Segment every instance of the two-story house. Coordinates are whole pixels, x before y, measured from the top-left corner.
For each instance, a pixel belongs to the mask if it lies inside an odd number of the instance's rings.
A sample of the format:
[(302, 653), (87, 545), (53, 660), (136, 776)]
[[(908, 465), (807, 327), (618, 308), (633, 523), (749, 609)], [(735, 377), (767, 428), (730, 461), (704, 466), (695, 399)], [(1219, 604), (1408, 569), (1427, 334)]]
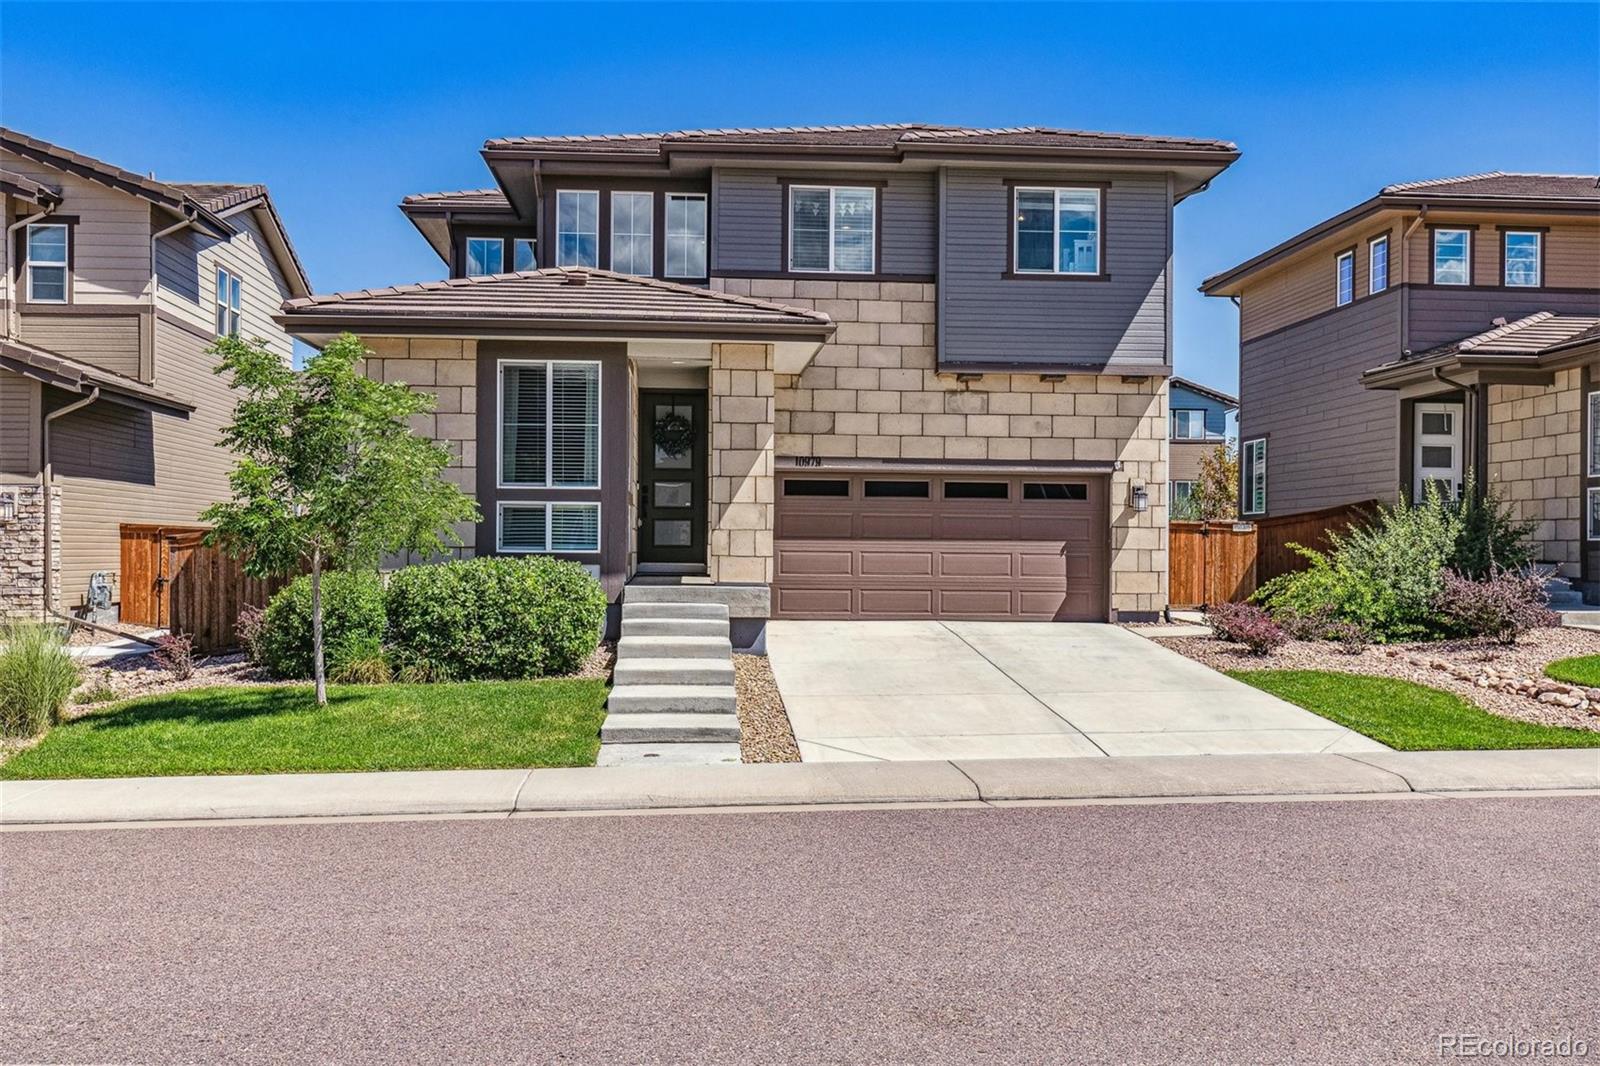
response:
[(463, 532), (470, 552), (555, 553), (591, 565), (613, 597), (641, 574), (743, 589), (736, 617), (1090, 619), (1153, 615), (1166, 605), (1167, 433), (1173, 211), (1238, 157), (1228, 142), (1051, 130), (870, 125), (493, 139), (482, 149), (497, 189), (411, 196), (400, 206), (449, 268), (450, 280), (289, 301), (279, 321), (312, 344), (348, 329), (374, 352), (368, 371), (438, 394), (427, 429), (457, 451), (456, 479), (480, 501), (483, 523)]
[(1495, 173), (1386, 186), (1377, 195), (1202, 283), (1202, 293), (1232, 298), (1240, 308), (1241, 510), (1247, 517), (1290, 514), (1364, 500), (1419, 495), (1429, 482), (1456, 496), (1466, 483), (1494, 489), (1521, 517), (1535, 521), (1544, 558), (1575, 580), (1591, 580), (1586, 548), (1600, 536), (1600, 462), (1591, 431), (1600, 403), (1589, 387), (1600, 311), (1600, 180), (1593, 176)]
[(219, 443), (235, 399), (206, 350), (223, 334), (257, 337), (290, 360), (293, 340), (273, 319), (284, 299), (309, 295), (310, 286), (264, 185), (162, 182), (15, 131), (0, 128), (0, 208), (6, 233), (0, 261), (0, 492), (0, 613), (38, 617), (46, 607), (81, 612), (108, 599), (113, 614), (121, 595), (121, 526), (132, 524), (192, 524), (206, 505), (226, 497), (231, 456)]
[(1182, 377), (1174, 376), (1169, 381), (1170, 436), (1169, 445), (1169, 484), (1170, 518), (1179, 519), (1196, 517), (1195, 509), (1189, 501), (1201, 475), (1202, 460), (1228, 441), (1227, 417), (1238, 409), (1238, 399), (1228, 394)]

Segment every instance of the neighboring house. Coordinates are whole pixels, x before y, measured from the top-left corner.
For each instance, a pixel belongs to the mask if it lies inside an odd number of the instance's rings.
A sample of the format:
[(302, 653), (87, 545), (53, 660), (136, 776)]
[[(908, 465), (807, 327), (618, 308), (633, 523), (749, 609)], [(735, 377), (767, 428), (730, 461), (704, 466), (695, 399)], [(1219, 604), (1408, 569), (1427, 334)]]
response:
[(0, 336), (0, 540), (0, 613), (36, 614), (44, 605), (42, 484), (49, 479), (60, 499), (50, 538), (59, 544), (59, 577), (53, 598), (56, 608), (86, 612), (93, 575), (104, 574), (113, 613), (120, 598), (121, 525), (193, 524), (202, 509), (226, 495), (231, 456), (218, 443), (235, 401), (205, 350), (223, 333), (263, 338), (271, 349), (291, 359), (293, 341), (273, 319), (283, 300), (309, 295), (309, 285), (264, 185), (159, 182), (12, 130), (0, 128), (0, 182), (7, 239), (3, 251), (3, 332)]
[(438, 394), (438, 412), (420, 421), (460, 456), (452, 476), (479, 499), (484, 521), (463, 533), (469, 553), (552, 553), (590, 565), (615, 600), (630, 579), (668, 575), (730, 589), (736, 619), (787, 618), (1101, 619), (1153, 615), (1166, 605), (1167, 436), (1173, 210), (1238, 157), (1231, 143), (1028, 128), (985, 130), (912, 124), (493, 139), (482, 150), (498, 189), (411, 196), (400, 206), (446, 263), (452, 280), (289, 301), (279, 321), (312, 344), (349, 329), (374, 351), (368, 372)]
[[(1586, 377), (1568, 361), (1578, 357), (1566, 345), (1600, 314), (1600, 193), (1596, 177), (1494, 173), (1386, 186), (1378, 195), (1203, 283), (1202, 293), (1232, 298), (1240, 307), (1240, 420), (1241, 510), (1248, 517), (1285, 515), (1371, 499), (1393, 500), (1401, 490), (1414, 497), (1430, 480), (1457, 495), (1472, 470), (1478, 487), (1497, 482), (1522, 515), (1536, 520), (1548, 559), (1577, 573), (1583, 447), (1580, 436)], [(1546, 364), (1530, 367), (1535, 345), (1553, 345)]]
[(1236, 397), (1174, 375), (1169, 383), (1170, 434), (1169, 449), (1169, 475), (1171, 508), (1174, 517), (1184, 517), (1191, 513), (1189, 501), (1201, 474), (1201, 460), (1227, 441), (1227, 417), (1239, 407)]

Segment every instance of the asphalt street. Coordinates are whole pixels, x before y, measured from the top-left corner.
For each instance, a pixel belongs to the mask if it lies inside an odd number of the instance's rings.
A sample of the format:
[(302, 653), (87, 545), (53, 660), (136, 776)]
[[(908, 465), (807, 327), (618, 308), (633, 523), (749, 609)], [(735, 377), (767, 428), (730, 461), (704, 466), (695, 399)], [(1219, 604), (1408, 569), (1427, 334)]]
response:
[(1551, 797), (701, 814), (260, 825), (1, 834), (0, 1060), (13, 1061), (709, 1062), (1440, 1062), (1440, 1037), (1583, 1040), (1600, 1062), (1600, 799)]

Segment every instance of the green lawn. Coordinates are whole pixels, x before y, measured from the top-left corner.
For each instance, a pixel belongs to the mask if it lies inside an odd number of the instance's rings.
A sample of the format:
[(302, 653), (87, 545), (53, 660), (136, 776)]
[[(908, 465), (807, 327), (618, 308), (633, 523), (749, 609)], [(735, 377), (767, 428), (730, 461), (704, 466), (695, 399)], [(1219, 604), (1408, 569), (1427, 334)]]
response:
[(583, 766), (594, 764), (606, 696), (606, 683), (596, 680), (549, 680), (526, 682), (482, 682), (424, 685), (330, 686), (328, 707), (316, 709), (310, 686), (205, 688), (126, 701), (53, 729), (42, 742), (0, 765), (0, 778), (23, 779), (285, 772), (368, 771), (415, 769)]
[(1453, 694), (1403, 680), (1321, 671), (1277, 670), (1229, 671), (1229, 676), (1261, 689), (1399, 750), (1468, 750), (1583, 747), (1600, 747), (1600, 732), (1553, 727), (1518, 721), (1491, 714)]
[(1593, 656), (1580, 656), (1558, 660), (1547, 665), (1544, 672), (1552, 679), (1588, 687), (1600, 687), (1600, 655)]

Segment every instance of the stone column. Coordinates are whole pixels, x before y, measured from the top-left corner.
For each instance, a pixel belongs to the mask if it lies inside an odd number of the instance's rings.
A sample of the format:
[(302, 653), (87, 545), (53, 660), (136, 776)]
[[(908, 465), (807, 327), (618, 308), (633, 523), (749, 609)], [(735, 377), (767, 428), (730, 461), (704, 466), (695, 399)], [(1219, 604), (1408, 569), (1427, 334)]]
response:
[[(0, 522), (0, 619), (39, 620), (46, 618), (46, 569), (43, 556), (45, 518), (42, 487), (35, 483), (0, 484), (0, 495), (14, 499), (14, 518)], [(61, 487), (52, 487), (52, 544), (50, 548), (49, 579), (51, 586), (59, 593), (61, 565)]]
[(710, 530), (709, 575), (714, 582), (771, 584), (773, 572), (774, 488), (774, 359), (772, 346), (759, 344), (722, 344), (713, 346), (710, 393)]

